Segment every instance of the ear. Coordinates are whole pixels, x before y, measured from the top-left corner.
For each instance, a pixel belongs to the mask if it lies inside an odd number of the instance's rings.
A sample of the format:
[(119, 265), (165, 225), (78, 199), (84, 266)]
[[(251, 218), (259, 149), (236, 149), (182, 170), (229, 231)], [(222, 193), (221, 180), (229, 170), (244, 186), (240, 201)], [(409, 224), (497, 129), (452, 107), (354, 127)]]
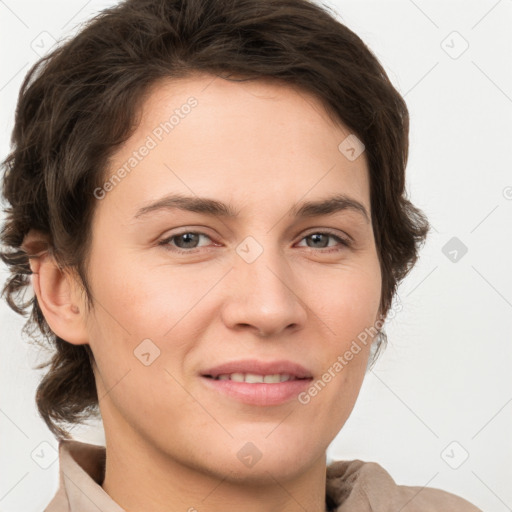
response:
[(57, 336), (70, 343), (77, 345), (88, 343), (84, 302), (81, 296), (76, 278), (72, 273), (61, 268), (48, 252), (29, 258), (32, 271), (32, 282), (39, 306), (50, 328)]

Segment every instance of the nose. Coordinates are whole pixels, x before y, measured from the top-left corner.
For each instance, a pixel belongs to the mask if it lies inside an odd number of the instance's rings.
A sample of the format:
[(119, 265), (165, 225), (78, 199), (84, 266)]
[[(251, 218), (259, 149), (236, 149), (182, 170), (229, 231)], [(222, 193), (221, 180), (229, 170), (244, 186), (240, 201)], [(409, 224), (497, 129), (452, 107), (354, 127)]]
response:
[(258, 257), (250, 263), (238, 254), (234, 254), (234, 269), (229, 273), (230, 285), (222, 310), (222, 319), (226, 326), (235, 330), (248, 330), (253, 331), (255, 335), (262, 337), (274, 337), (287, 331), (292, 332), (304, 326), (307, 316), (307, 312), (300, 284), (294, 276), (291, 268), (278, 249), (266, 247)]

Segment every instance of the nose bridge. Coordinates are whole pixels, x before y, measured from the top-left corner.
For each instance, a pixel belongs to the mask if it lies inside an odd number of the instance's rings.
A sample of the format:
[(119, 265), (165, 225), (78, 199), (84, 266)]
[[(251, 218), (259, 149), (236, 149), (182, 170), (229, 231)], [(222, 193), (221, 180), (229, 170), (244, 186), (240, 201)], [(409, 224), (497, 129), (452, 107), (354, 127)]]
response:
[[(235, 268), (241, 280), (245, 282), (246, 286), (244, 289), (245, 293), (253, 296), (262, 295), (266, 301), (277, 301), (280, 303), (287, 300), (290, 290), (290, 272), (278, 247), (272, 246), (269, 242), (257, 252), (257, 248), (254, 246), (255, 242), (245, 242), (245, 244), (238, 248), (237, 253), (241, 261), (237, 261)], [(241, 256), (239, 252), (246, 250), (248, 245), (250, 250)], [(248, 260), (244, 257), (250, 254), (253, 259)]]
[(230, 278), (234, 280), (232, 298), (226, 310), (225, 320), (233, 327), (237, 324), (248, 324), (267, 334), (275, 333), (291, 325), (299, 325), (305, 321), (305, 312), (294, 286), (292, 271), (277, 243), (269, 236), (258, 240), (254, 237), (248, 236), (235, 248), (234, 268)]

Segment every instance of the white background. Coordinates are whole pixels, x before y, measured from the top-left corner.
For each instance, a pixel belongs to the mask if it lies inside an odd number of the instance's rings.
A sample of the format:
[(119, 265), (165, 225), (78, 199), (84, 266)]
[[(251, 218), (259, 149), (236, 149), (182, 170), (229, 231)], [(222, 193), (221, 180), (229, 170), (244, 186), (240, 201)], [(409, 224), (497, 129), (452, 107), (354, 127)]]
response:
[[(328, 451), (331, 459), (359, 459), (381, 463), (399, 484), (436, 487), (458, 494), (485, 510), (499, 512), (512, 510), (512, 334), (511, 222), (512, 218), (512, 0), (452, 1), (401, 0), (389, 1), (335, 1), (329, 3), (339, 14), (339, 19), (357, 33), (372, 49), (409, 105), (411, 120), (408, 190), (412, 201), (428, 215), (433, 228), (418, 264), (398, 291), (403, 308), (387, 326), (389, 347), (366, 379), (352, 415)], [(32, 368), (38, 360), (38, 354), (19, 333), (24, 322), (2, 302), (0, 306), (0, 440), (0, 511), (41, 511), (57, 490), (58, 462), (43, 470), (32, 460), (31, 453), (44, 441), (57, 449), (57, 443), (36, 412), (34, 397), (40, 373)], [(0, 158), (7, 156), (17, 93), (24, 75), (40, 54), (50, 49), (51, 41), (74, 33), (78, 24), (114, 2), (75, 0), (41, 2), (0, 0)], [(466, 254), (453, 263), (443, 252), (444, 245), (455, 236), (469, 249)], [(103, 441), (101, 430), (74, 430), (76, 439), (99, 443)], [(6, 269), (1, 266), (0, 285), (5, 281)]]

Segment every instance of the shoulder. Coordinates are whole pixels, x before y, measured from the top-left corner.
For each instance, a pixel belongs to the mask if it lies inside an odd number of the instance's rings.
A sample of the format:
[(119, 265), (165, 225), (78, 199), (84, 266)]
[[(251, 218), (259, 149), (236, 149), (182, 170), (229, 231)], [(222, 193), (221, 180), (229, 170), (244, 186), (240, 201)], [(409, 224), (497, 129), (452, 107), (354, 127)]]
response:
[(340, 512), (397, 512), (436, 512), (442, 510), (450, 510), (450, 512), (482, 512), (481, 510), (463, 498), (443, 490), (431, 487), (398, 485), (387, 471), (377, 463), (358, 460), (350, 461), (336, 461), (327, 466), (326, 495), (332, 511)]

